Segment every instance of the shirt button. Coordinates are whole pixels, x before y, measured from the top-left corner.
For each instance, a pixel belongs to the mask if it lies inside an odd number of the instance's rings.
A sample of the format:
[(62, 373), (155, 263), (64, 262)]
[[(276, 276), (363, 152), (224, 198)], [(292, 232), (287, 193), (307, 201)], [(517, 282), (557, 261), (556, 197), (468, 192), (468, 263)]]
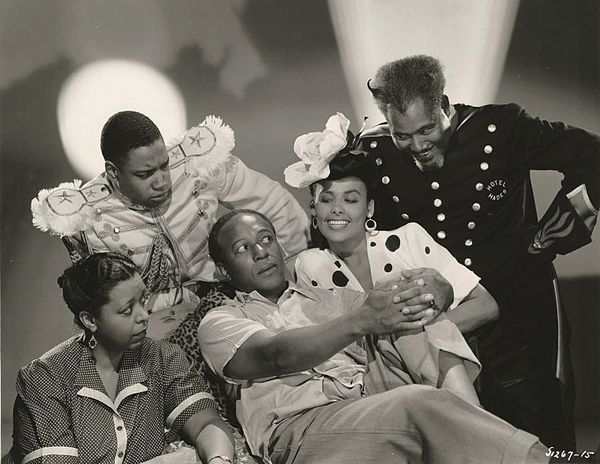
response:
[(469, 247), (472, 246), (473, 242), (471, 239), (467, 239), (466, 241), (465, 239), (465, 246)]
[(439, 231), (438, 233), (437, 231), (437, 237), (440, 239), (445, 239), (446, 235), (447, 234), (443, 231)]
[(480, 169), (484, 171), (488, 170), (489, 168), (489, 164), (485, 162), (482, 162), (480, 165)]
[(494, 124), (489, 124), (487, 128), (488, 132), (492, 133), (496, 131), (496, 125)]
[(472, 207), (473, 211), (479, 211), (481, 209), (481, 205), (478, 203), (473, 203)]
[(433, 203), (435, 207), (441, 207), (442, 203), (442, 200), (438, 198), (436, 198)]
[(493, 150), (493, 147), (490, 145), (486, 145), (484, 148), (484, 152), (487, 154), (491, 154)]
[(485, 186), (481, 183), (477, 183), (475, 186), (475, 189), (478, 191), (482, 191), (484, 187)]
[(390, 178), (388, 176), (384, 176), (383, 178), (382, 176), (381, 182), (384, 184), (388, 184), (390, 182)]
[(472, 262), (473, 261), (469, 258), (467, 258), (464, 260), (464, 264), (467, 266), (471, 266)]
[(467, 224), (468, 229), (472, 230), (476, 227), (476, 223), (472, 221)]
[(376, 161), (376, 165), (378, 166), (382, 165), (383, 161), (382, 162), (382, 158), (377, 158)]
[(118, 425), (116, 429), (117, 431), (121, 431), (123, 430), (123, 426), (119, 425), (119, 427)]
[(119, 458), (122, 458), (124, 454), (123, 451), (119, 451), (117, 455)]
[(376, 148), (377, 146), (377, 141), (372, 141), (370, 144), (370, 148)]
[(437, 216), (437, 220), (441, 222), (445, 220), (445, 214), (443, 213), (439, 213)]
[(409, 218), (409, 215), (406, 213), (402, 213), (401, 217), (406, 220), (410, 219)]
[(431, 183), (431, 188), (434, 190), (438, 190), (440, 186), (441, 185), (437, 182), (435, 181)]
[(400, 200), (398, 196), (394, 195), (392, 198), (392, 199), (395, 203), (399, 203)]

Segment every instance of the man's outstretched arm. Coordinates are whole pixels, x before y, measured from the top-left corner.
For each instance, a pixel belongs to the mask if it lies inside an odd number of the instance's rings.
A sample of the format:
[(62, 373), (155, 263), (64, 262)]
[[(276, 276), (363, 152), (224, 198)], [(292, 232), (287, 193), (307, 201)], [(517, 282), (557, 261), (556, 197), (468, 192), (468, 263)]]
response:
[(403, 314), (403, 288), (392, 289), (386, 284), (386, 288), (375, 288), (365, 300), (337, 318), (322, 324), (293, 329), (276, 334), (267, 329), (258, 331), (249, 337), (236, 351), (224, 368), (223, 373), (226, 377), (242, 380), (250, 380), (283, 375), (312, 368), (325, 361), (354, 341), (367, 334), (381, 334), (422, 329), (421, 314)]

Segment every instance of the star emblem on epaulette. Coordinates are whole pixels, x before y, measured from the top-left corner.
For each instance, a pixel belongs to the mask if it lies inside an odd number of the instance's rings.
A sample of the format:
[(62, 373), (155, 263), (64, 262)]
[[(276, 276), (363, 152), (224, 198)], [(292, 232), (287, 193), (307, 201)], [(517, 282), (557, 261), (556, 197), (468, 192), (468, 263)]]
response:
[(60, 200), (59, 204), (61, 204), (65, 202), (73, 203), (71, 199), (74, 195), (70, 195), (65, 191), (64, 191), (59, 195), (56, 196), (59, 198), (60, 198)]
[(191, 140), (190, 144), (194, 144), (195, 143), (198, 147), (202, 148), (202, 144), (201, 143), (202, 141), (207, 139), (206, 137), (202, 137), (201, 135), (201, 131), (199, 131), (194, 135), (190, 135), (190, 140)]

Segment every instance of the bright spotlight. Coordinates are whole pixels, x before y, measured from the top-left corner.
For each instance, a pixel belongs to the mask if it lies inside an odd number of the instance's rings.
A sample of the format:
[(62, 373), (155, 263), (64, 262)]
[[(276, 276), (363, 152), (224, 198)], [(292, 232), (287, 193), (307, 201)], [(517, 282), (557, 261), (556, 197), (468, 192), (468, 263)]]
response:
[(67, 158), (77, 173), (88, 180), (104, 170), (104, 164), (100, 148), (100, 136), (102, 127), (110, 116), (118, 111), (133, 110), (143, 113), (154, 121), (163, 135), (166, 143), (171, 138), (179, 135), (187, 128), (185, 105), (183, 98), (173, 82), (154, 68), (137, 62), (118, 60), (108, 60), (95, 62), (79, 69), (64, 84), (59, 96), (57, 110), (60, 135)]

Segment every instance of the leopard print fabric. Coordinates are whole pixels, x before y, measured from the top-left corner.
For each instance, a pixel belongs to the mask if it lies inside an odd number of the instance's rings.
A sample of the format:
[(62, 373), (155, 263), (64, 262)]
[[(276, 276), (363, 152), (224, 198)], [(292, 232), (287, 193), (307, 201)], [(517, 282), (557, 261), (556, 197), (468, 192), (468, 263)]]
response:
[(238, 464), (258, 464), (262, 461), (257, 460), (250, 453), (239, 424), (235, 415), (235, 399), (237, 391), (229, 391), (233, 388), (224, 381), (218, 378), (207, 365), (201, 353), (198, 341), (197, 332), (201, 320), (210, 310), (223, 304), (225, 300), (234, 296), (234, 292), (227, 284), (215, 283), (208, 290), (205, 295), (201, 297), (200, 302), (193, 312), (187, 315), (169, 339), (170, 343), (176, 343), (181, 347), (195, 370), (205, 378), (217, 403), (219, 413), (228, 424), (234, 438), (234, 442)]
[(193, 367), (202, 377), (206, 379), (213, 394), (217, 402), (221, 415), (234, 425), (239, 426), (235, 417), (235, 413), (233, 401), (228, 398), (225, 386), (225, 382), (220, 380), (208, 367), (201, 353), (198, 341), (197, 333), (200, 322), (209, 310), (222, 305), (226, 299), (232, 297), (228, 288), (221, 284), (216, 284), (211, 287), (195, 309), (184, 318), (173, 334), (169, 337), (169, 342), (177, 344), (182, 348)]

